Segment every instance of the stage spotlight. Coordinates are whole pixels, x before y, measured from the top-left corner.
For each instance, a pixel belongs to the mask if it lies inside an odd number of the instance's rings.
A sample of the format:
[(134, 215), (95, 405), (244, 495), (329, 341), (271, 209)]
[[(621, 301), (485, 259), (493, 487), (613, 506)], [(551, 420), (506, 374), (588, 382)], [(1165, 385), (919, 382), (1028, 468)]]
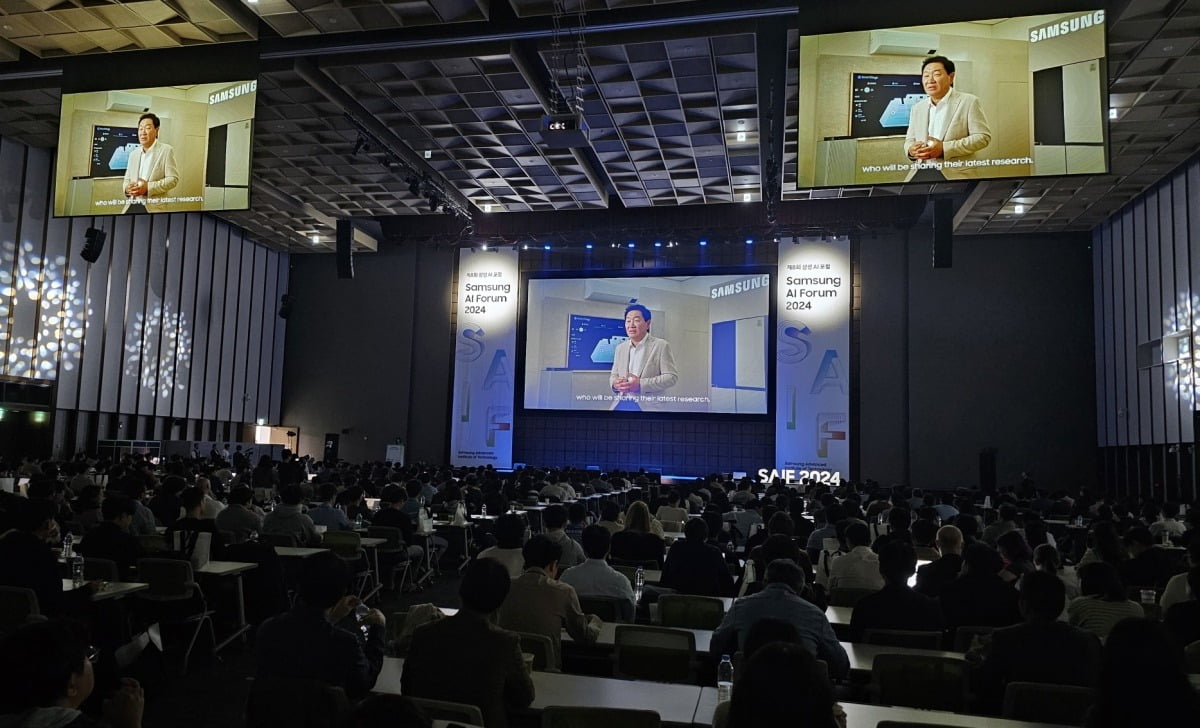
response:
[(99, 258), (103, 250), (106, 239), (106, 234), (103, 230), (89, 227), (85, 232), (85, 244), (80, 254), (83, 259), (90, 263), (95, 263)]
[(593, 243), (589, 242), (588, 242), (586, 243), (585, 244), (585, 249), (589, 250), (593, 249)]
[(636, 245), (634, 241), (630, 241), (627, 243), (627, 247), (631, 249), (635, 248)]
[(699, 246), (703, 247), (707, 246), (708, 242), (707, 240), (703, 239), (702, 239), (698, 241)]
[(654, 247), (659, 248), (663, 247), (662, 246), (662, 242), (660, 241), (655, 241), (654, 243)]
[(755, 241), (754, 240), (753, 238), (748, 238), (744, 241), (746, 245), (753, 245)]
[(547, 243), (548, 244), (544, 244), (543, 249), (547, 251), (551, 250), (551, 245)]

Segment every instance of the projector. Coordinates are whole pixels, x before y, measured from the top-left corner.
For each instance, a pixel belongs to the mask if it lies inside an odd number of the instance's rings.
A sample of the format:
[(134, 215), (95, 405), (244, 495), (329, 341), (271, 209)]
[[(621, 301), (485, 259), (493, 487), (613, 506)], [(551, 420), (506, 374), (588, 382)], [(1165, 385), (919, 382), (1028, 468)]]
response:
[(547, 115), (542, 117), (541, 126), (541, 135), (544, 146), (550, 149), (567, 149), (589, 146), (588, 127), (581, 112), (568, 112), (568, 113)]

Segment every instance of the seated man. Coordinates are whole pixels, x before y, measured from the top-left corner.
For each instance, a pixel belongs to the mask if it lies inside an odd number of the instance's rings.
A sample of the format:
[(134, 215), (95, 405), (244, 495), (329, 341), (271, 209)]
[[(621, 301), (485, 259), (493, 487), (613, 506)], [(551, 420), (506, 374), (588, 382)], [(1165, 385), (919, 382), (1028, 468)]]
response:
[(1015, 585), (1006, 582), (998, 575), (1004, 565), (998, 553), (986, 544), (977, 542), (967, 547), (963, 555), (964, 567), (963, 573), (955, 580), (943, 586), (940, 601), (947, 626), (952, 632), (959, 626), (986, 626), (1001, 627), (1015, 624), (1020, 621)]
[(869, 545), (871, 540), (869, 527), (865, 523), (855, 522), (848, 524), (845, 529), (846, 545), (851, 548), (848, 552), (830, 561), (828, 582), (830, 592), (839, 588), (866, 589), (876, 590), (883, 587), (884, 582), (880, 572), (879, 558)]
[(476, 558), (486, 558), (494, 560), (504, 565), (511, 579), (517, 579), (524, 571), (524, 563), (523, 546), (526, 528), (523, 520), (516, 514), (504, 514), (497, 519), (494, 526), (496, 544), (479, 552)]
[(914, 547), (901, 541), (893, 541), (885, 546), (879, 556), (878, 566), (884, 581), (884, 587), (874, 594), (862, 598), (853, 609), (850, 626), (851, 640), (855, 642), (863, 641), (866, 630), (877, 629), (927, 631), (943, 631), (944, 622), (937, 599), (917, 593), (907, 585), (907, 581), (915, 572), (917, 559)]
[(513, 631), (547, 635), (553, 644), (557, 664), (561, 664), (561, 631), (565, 629), (573, 640), (582, 643), (594, 643), (599, 633), (601, 621), (594, 615), (586, 615), (582, 612), (576, 592), (572, 587), (557, 580), (559, 571), (558, 563), (562, 553), (561, 547), (544, 534), (538, 534), (525, 543), (523, 550), (525, 570), (521, 576), (513, 581), (509, 595), (500, 608), (498, 618), (500, 626)]
[(561, 547), (562, 551), (559, 568), (565, 570), (583, 562), (586, 558), (581, 545), (569, 536), (564, 530), (567, 523), (567, 511), (564, 506), (555, 504), (547, 507), (542, 513), (543, 523), (546, 536)]
[[(374, 527), (398, 528), (402, 540), (406, 546), (406, 557), (410, 562), (410, 568), (415, 569), (424, 566), (425, 549), (417, 543), (416, 528), (414, 521), (403, 509), (407, 499), (407, 494), (403, 487), (397, 484), (392, 484), (383, 488), (380, 494), (380, 508), (373, 516), (370, 524)], [(404, 562), (402, 558), (383, 566), (385, 573), (391, 574), (394, 564)], [(387, 560), (396, 558), (389, 556)]]
[(256, 533), (262, 531), (263, 519), (263, 512), (252, 503), (253, 495), (252, 487), (240, 486), (231, 491), (229, 497), (229, 505), (216, 514), (214, 521), (220, 532), (226, 534), (230, 544), (239, 544), (248, 540), (251, 533)]
[(64, 621), (50, 621), (29, 624), (7, 635), (0, 643), (0, 696), (0, 725), (8, 727), (41, 728), (91, 728), (96, 725), (111, 728), (141, 728), (145, 694), (135, 679), (124, 679), (116, 693), (102, 704), (104, 722), (97, 722), (79, 710), (94, 691), (95, 679), (87, 634), (80, 624)]
[(795, 562), (787, 559), (776, 559), (768, 564), (766, 572), (766, 587), (759, 593), (736, 600), (712, 636), (711, 654), (732, 654), (743, 647), (748, 633), (755, 623), (766, 618), (779, 619), (790, 623), (797, 628), (804, 648), (828, 664), (830, 677), (845, 677), (849, 672), (849, 659), (822, 610), (799, 596), (804, 586), (804, 573)]
[(281, 487), (280, 494), (281, 503), (264, 517), (262, 533), (292, 536), (297, 546), (317, 546), (322, 541), (312, 520), (301, 511), (302, 489), (297, 485)]
[(1002, 704), (1005, 687), (1009, 682), (1020, 681), (1088, 686), (1096, 684), (1101, 657), (1101, 645), (1096, 636), (1086, 631), (1057, 620), (1065, 605), (1065, 587), (1059, 578), (1043, 572), (1031, 572), (1020, 579), (1019, 608), (1024, 621), (1020, 624), (995, 630), (984, 642), (982, 646), (968, 654), (968, 661), (979, 665), (972, 676), (973, 686), (980, 706), (987, 712), (998, 713)]
[(201, 542), (198, 537), (201, 532), (213, 535), (210, 544), (210, 556), (216, 557), (221, 545), (215, 540), (219, 532), (214, 519), (203, 517), (203, 492), (197, 487), (188, 487), (181, 492), (180, 497), (183, 508), (183, 515), (167, 531), (165, 536), (168, 547), (182, 554), (187, 558), (191, 558), (197, 546)]
[(102, 513), (104, 521), (96, 525), (77, 546), (78, 552), (85, 557), (106, 559), (114, 562), (122, 579), (128, 580), (142, 550), (138, 539), (128, 532), (136, 510), (133, 501), (120, 493), (107, 496), (102, 505)]
[(1141, 587), (1162, 590), (1175, 571), (1171, 556), (1166, 550), (1156, 547), (1149, 528), (1139, 527), (1132, 528), (1126, 533), (1124, 540), (1131, 557), (1120, 564), (1120, 575), (1123, 583), (1128, 587)]
[(916, 591), (927, 596), (938, 598), (944, 586), (958, 577), (962, 567), (963, 537), (961, 531), (953, 525), (947, 525), (938, 529), (935, 542), (940, 557), (930, 563), (920, 567), (917, 571)]
[(682, 524), (688, 521), (688, 510), (680, 505), (681, 495), (678, 489), (672, 489), (668, 496), (666, 505), (659, 506), (654, 516), (661, 522), (669, 521)]
[(353, 530), (353, 525), (346, 513), (335, 505), (338, 495), (338, 486), (333, 483), (323, 483), (318, 490), (321, 502), (309, 508), (307, 514), (314, 524), (324, 526), (330, 530), (336, 530), (349, 531)]
[(343, 688), (352, 701), (364, 696), (374, 685), (381, 669), (385, 648), (385, 617), (378, 609), (371, 609), (361, 622), (366, 631), (363, 639), (337, 625), (354, 612), (359, 602), (358, 597), (345, 594), (351, 573), (343, 560), (331, 552), (323, 552), (303, 560), (298, 587), (299, 600), (290, 611), (266, 620), (259, 629), (255, 646), (256, 670), (258, 675), (289, 678), (314, 679)]
[(416, 630), (406, 659), (401, 680), (403, 695), (468, 704), (479, 707), (488, 728), (508, 728), (507, 709), (528, 707), (535, 696), (530, 674), (525, 669), (518, 635), (493, 624), (493, 616), (506, 598), (513, 583), (502, 565), (492, 559), (476, 559), (468, 565), (459, 587), (461, 608), (456, 615), (427, 623)]
[(607, 529), (598, 525), (593, 525), (583, 529), (583, 549), (587, 557), (586, 561), (564, 573), (561, 579), (562, 583), (572, 586), (580, 598), (590, 598), (594, 597), (622, 599), (621, 610), (621, 619), (630, 623), (633, 619), (635, 606), (635, 596), (629, 579), (612, 568), (606, 561), (611, 543), (611, 535)]
[(734, 592), (734, 581), (721, 551), (714, 545), (708, 543), (708, 526), (702, 518), (687, 521), (684, 531), (685, 538), (677, 539), (671, 547), (663, 569), (660, 585), (682, 594), (686, 594), (717, 597), (732, 596)]
[(0, 534), (0, 585), (28, 588), (35, 592), (41, 614), (52, 617), (68, 614), (83, 615), (90, 605), (95, 586), (90, 584), (85, 588), (64, 593), (56, 554), (50, 549), (62, 543), (59, 528), (54, 516), (58, 508), (50, 500), (13, 498), (10, 515), (12, 529)]

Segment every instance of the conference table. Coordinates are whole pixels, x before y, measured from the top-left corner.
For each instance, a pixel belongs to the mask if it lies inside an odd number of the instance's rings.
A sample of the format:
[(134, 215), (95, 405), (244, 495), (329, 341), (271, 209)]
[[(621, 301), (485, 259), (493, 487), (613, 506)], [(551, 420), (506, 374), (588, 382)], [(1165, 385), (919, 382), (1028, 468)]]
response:
[(304, 559), (329, 550), (326, 548), (302, 547), (280, 546), (275, 546), (274, 549), (278, 556), (284, 558), (299, 558)]
[[(908, 722), (919, 725), (942, 725), (966, 728), (1063, 728), (1055, 724), (1042, 723), (1005, 719), (989, 716), (981, 716), (911, 708), (844, 702), (840, 703), (847, 716), (847, 728), (874, 728), (882, 721)], [(703, 687), (692, 722), (697, 726), (711, 726), (714, 713), (718, 704), (718, 692), (716, 687)]]
[[(618, 679), (535, 671), (531, 675), (535, 690), (535, 699), (526, 711), (539, 713), (548, 706), (618, 708), (652, 710), (659, 713), (664, 725), (691, 727), (701, 695), (701, 688), (694, 685), (622, 680)], [(373, 690), (377, 693), (401, 694), (401, 677), (404, 662), (403, 658), (386, 658)]]
[[(91, 601), (98, 601), (121, 598), (129, 594), (148, 589), (150, 585), (146, 583), (114, 581), (104, 581), (98, 590), (91, 595)], [(62, 581), (63, 592), (73, 591), (76, 587), (72, 579), (65, 577)]]
[(217, 652), (234, 640), (240, 637), (245, 643), (245, 635), (251, 627), (247, 622), (245, 614), (244, 587), (242, 579), (242, 574), (258, 567), (258, 563), (250, 562), (220, 561), (210, 561), (194, 572), (197, 574), (214, 578), (233, 578), (235, 582), (235, 588), (237, 600), (237, 622), (235, 630), (214, 645), (213, 651)]

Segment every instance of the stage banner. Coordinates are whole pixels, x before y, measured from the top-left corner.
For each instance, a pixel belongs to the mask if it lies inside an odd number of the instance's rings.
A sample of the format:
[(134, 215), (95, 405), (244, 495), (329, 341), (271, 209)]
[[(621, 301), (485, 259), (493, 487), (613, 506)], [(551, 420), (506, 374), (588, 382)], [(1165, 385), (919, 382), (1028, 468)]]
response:
[(514, 250), (488, 250), (464, 249), (460, 252), (457, 289), (457, 321), (453, 389), (451, 462), (455, 465), (473, 466), (490, 464), (498, 468), (510, 468), (512, 463), (512, 430), (514, 398), (513, 355), (515, 351), (518, 308), (518, 253)]
[(776, 471), (788, 481), (810, 477), (822, 482), (839, 482), (849, 477), (849, 336), (852, 295), (849, 238), (783, 238), (779, 245), (777, 299), (776, 436)]

